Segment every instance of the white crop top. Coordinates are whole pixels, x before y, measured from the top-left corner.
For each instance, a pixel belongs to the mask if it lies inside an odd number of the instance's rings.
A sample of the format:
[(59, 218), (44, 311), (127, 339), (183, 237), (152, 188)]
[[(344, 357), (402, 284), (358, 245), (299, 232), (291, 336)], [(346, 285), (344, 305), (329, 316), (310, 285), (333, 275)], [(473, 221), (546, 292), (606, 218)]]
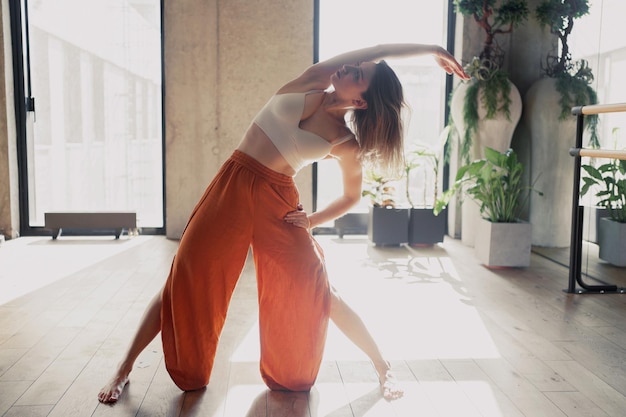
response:
[(261, 128), (292, 168), (297, 172), (305, 166), (326, 157), (333, 147), (350, 139), (354, 136), (349, 134), (331, 143), (314, 133), (304, 130), (299, 127), (304, 108), (306, 94), (318, 92), (317, 90), (305, 93), (287, 93), (274, 95), (258, 113), (253, 122)]

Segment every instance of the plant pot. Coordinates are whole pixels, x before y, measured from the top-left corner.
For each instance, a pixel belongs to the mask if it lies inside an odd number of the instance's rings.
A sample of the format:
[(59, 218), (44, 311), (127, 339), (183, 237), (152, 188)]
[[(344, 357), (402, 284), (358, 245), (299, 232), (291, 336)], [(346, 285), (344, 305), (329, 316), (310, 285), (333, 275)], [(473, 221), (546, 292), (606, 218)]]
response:
[(479, 261), (486, 266), (493, 267), (526, 267), (530, 265), (531, 242), (532, 234), (532, 227), (530, 223), (521, 221), (516, 223), (493, 223), (485, 219), (481, 218), (477, 228), (474, 251)]
[(605, 207), (589, 206), (584, 206), (584, 219), (583, 236), (583, 240), (593, 243), (598, 243), (598, 235), (599, 225), (602, 218), (609, 217), (610, 215), (609, 211)]
[(622, 267), (626, 267), (626, 223), (620, 223), (610, 219), (611, 218), (600, 218), (598, 233), (599, 258), (616, 266)]
[(530, 222), (533, 226), (532, 245), (547, 247), (569, 247), (571, 234), (571, 217), (563, 214), (563, 207), (571, 207), (572, 189), (574, 170), (574, 160), (569, 154), (569, 149), (575, 146), (576, 130), (576, 118), (572, 117), (565, 120), (560, 120), (561, 108), (559, 103), (560, 94), (556, 89), (556, 81), (551, 78), (543, 78), (534, 83), (525, 95), (525, 106), (524, 119), (530, 133), (531, 160), (532, 172), (536, 179), (534, 187), (543, 193), (543, 197), (535, 194), (530, 196), (529, 215)]
[(408, 231), (408, 243), (411, 245), (433, 245), (437, 243), (443, 242), (446, 228), (446, 212), (445, 208), (437, 217), (433, 213), (432, 208), (411, 208), (410, 211)]
[(340, 238), (347, 234), (366, 234), (368, 229), (368, 213), (352, 212), (354, 213), (347, 213), (342, 216), (334, 221), (334, 226), (339, 237)]
[[(522, 112), (522, 101), (519, 91), (515, 85), (509, 81), (511, 89), (510, 94), (511, 103), (509, 108), (511, 113), (509, 118), (502, 112), (497, 113), (494, 118), (486, 119), (486, 109), (481, 105), (478, 108), (478, 128), (472, 140), (472, 145), (470, 151), (470, 161), (484, 158), (484, 148), (489, 147), (503, 153), (510, 148), (514, 131), (520, 119)], [(472, 82), (467, 83), (462, 83), (457, 86), (451, 98), (450, 105), (451, 116), (457, 129), (460, 139), (464, 139), (466, 127), (463, 117), (466, 93)], [(482, 103), (483, 94), (481, 90), (478, 95), (479, 103)]]
[(373, 244), (383, 246), (396, 246), (408, 242), (409, 208), (395, 208), (375, 207), (371, 206), (369, 210), (368, 237)]

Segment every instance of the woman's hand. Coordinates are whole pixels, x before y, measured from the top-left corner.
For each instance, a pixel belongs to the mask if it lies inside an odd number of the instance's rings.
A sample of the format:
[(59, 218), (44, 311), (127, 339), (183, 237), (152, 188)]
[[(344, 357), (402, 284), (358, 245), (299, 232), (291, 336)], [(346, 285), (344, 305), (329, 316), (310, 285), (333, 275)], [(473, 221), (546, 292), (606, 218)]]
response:
[(449, 52), (442, 48), (438, 53), (434, 54), (434, 58), (438, 65), (449, 74), (455, 74), (460, 78), (464, 80), (469, 80), (471, 77), (465, 72), (463, 68)]
[(300, 227), (306, 229), (310, 229), (310, 221), (307, 213), (303, 211), (303, 207), (301, 203), (297, 205), (297, 210), (287, 213), (284, 218), (284, 221), (295, 226)]

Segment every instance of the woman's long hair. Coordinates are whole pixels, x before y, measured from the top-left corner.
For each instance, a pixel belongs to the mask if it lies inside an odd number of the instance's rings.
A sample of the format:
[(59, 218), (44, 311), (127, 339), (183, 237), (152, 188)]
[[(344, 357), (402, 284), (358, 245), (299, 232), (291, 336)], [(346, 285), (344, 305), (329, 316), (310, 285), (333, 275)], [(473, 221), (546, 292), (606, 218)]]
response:
[(402, 107), (405, 105), (402, 86), (396, 74), (385, 61), (381, 61), (376, 65), (376, 70), (370, 82), (368, 90), (361, 95), (368, 105), (366, 109), (354, 110), (352, 114), (352, 126), (360, 145), (360, 158), (365, 165), (386, 176), (396, 176), (401, 173), (404, 167), (403, 125), (401, 116)]

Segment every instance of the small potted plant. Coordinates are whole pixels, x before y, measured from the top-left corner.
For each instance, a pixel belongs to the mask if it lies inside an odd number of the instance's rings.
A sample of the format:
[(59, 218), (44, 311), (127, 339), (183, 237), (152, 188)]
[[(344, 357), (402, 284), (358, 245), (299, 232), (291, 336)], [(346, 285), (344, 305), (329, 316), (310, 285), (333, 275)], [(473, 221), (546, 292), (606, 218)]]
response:
[[(405, 167), (405, 176), (406, 198), (410, 206), (408, 237), (408, 244), (413, 245), (431, 245), (443, 242), (446, 228), (446, 216), (442, 213), (434, 214), (434, 207), (439, 191), (439, 173), (440, 159), (436, 152), (424, 147), (419, 147), (407, 154), (407, 163)], [(411, 187), (414, 182), (419, 182), (419, 187)]]
[(583, 183), (580, 195), (584, 195), (592, 190), (596, 191), (595, 195), (598, 199), (598, 205), (605, 208), (608, 213), (607, 217), (600, 218), (597, 232), (599, 251), (599, 258), (619, 267), (626, 267), (626, 161), (614, 159), (596, 167), (590, 164), (582, 165), (586, 175), (582, 177)]
[(393, 183), (398, 179), (388, 178), (370, 170), (366, 172), (365, 181), (367, 188), (362, 191), (362, 196), (370, 198), (371, 203), (369, 209), (368, 234), (369, 239), (376, 245), (385, 246), (391, 246), (403, 244), (408, 242), (408, 234), (409, 212), (408, 208), (397, 208), (395, 199), (396, 189)]
[(502, 153), (490, 148), (486, 148), (484, 158), (460, 167), (453, 186), (443, 194), (436, 204), (435, 211), (440, 211), (447, 205), (451, 197), (461, 189), (478, 204), (482, 218), (476, 232), (475, 252), (480, 262), (487, 266), (523, 267), (530, 265), (531, 237), (531, 224), (519, 218), (531, 190), (541, 194), (532, 187), (523, 184), (523, 166), (512, 149)]
[[(458, 142), (458, 155), (454, 155), (455, 160), (462, 164), (485, 157), (484, 150), (489, 147), (503, 153), (510, 148), (514, 132), (522, 114), (522, 100), (518, 89), (511, 81), (505, 66), (505, 51), (498, 41), (527, 20), (529, 11), (526, 0), (455, 0), (456, 11), (467, 18), (465, 27), (468, 33), (463, 36), (476, 37), (476, 29), (483, 40), (481, 49), (465, 67), (465, 71), (471, 76), (471, 80), (459, 83), (453, 91), (450, 100), (450, 114), (449, 123)], [(468, 246), (474, 246), (476, 232), (475, 227), (480, 217), (478, 208), (471, 203), (460, 206), (461, 220), (461, 241)]]

